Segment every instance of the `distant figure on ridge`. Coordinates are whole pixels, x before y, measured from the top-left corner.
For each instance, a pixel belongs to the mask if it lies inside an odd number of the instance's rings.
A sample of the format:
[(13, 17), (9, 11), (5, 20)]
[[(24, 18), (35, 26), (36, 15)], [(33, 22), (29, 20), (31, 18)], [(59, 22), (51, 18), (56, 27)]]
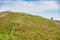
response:
[(53, 20), (53, 17), (51, 17), (51, 20)]
[(10, 13), (10, 8), (9, 11)]

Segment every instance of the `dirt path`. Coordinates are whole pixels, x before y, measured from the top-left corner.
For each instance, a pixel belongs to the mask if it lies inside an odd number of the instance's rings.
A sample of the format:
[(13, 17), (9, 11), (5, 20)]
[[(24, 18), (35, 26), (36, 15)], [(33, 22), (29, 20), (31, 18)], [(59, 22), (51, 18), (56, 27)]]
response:
[(56, 25), (60, 28), (60, 23), (56, 21), (54, 21)]
[(7, 15), (9, 13), (2, 13), (0, 16), (1, 17), (3, 17)]

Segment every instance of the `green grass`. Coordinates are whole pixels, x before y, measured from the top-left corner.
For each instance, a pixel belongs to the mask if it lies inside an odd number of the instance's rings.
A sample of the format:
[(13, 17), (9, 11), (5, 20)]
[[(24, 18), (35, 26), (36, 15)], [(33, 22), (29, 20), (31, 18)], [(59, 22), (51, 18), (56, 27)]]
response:
[(48, 19), (38, 16), (36, 16), (29, 14), (21, 12), (6, 12), (9, 13), (5, 16), (0, 18), (0, 40), (60, 40), (60, 28), (57, 27), (54, 22)]
[(59, 20), (56, 20), (59, 24), (60, 22)]

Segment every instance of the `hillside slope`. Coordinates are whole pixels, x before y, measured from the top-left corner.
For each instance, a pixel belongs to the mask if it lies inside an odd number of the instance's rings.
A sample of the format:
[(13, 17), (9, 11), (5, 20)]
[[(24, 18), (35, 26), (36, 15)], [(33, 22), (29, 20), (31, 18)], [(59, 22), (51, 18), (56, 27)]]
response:
[(56, 26), (60, 28), (60, 21), (56, 20), (53, 21), (55, 22)]
[(8, 13), (8, 14), (2, 17), (0, 17), (0, 40), (60, 40), (60, 28), (57, 27), (54, 22), (48, 19), (40, 17), (41, 16), (36, 16), (28, 14), (21, 12), (5, 12)]

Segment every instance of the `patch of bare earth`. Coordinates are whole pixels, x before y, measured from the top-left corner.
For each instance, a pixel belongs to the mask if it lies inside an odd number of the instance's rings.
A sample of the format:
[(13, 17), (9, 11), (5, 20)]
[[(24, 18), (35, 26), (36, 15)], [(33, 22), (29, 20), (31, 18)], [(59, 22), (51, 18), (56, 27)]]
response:
[(3, 17), (7, 15), (9, 13), (0, 13), (0, 17)]
[(54, 21), (56, 25), (60, 28), (60, 23), (56, 21)]

